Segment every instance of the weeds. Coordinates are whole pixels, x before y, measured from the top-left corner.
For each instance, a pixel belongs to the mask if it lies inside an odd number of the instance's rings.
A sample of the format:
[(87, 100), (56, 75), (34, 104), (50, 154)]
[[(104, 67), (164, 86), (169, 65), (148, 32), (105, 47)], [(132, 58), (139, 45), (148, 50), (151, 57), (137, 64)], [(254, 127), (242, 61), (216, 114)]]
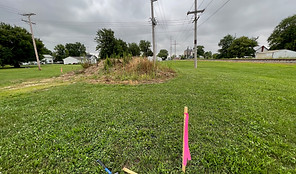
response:
[(103, 71), (104, 76), (108, 74), (112, 76), (110, 80), (120, 81), (124, 81), (128, 80), (137, 81), (149, 80), (158, 79), (164, 79), (173, 77), (175, 72), (170, 68), (165, 65), (162, 65), (158, 62), (155, 64), (147, 59), (143, 58), (132, 58), (128, 56), (122, 59), (112, 59), (108, 58), (104, 61), (103, 62), (104, 66)]
[(80, 65), (84, 68), (82, 69), (84, 69), (88, 68), (94, 65), (90, 63), (91, 62), (86, 61)]

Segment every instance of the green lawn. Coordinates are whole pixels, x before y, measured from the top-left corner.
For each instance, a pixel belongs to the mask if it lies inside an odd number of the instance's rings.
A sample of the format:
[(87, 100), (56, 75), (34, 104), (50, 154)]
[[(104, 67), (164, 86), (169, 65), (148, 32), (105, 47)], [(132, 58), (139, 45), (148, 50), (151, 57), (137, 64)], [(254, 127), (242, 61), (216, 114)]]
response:
[[(166, 83), (130, 86), (126, 85), (112, 85), (76, 83), (29, 92), (22, 95), (5, 96), (0, 99), (0, 173), (104, 173), (103, 168), (96, 163), (97, 158), (103, 161), (112, 172), (120, 171), (123, 166), (140, 173), (181, 173), (182, 152), (183, 114), (184, 106), (188, 106), (190, 118), (189, 123), (189, 145), (192, 158), (186, 169), (187, 173), (296, 173), (296, 65), (217, 62), (199, 62), (198, 69), (193, 69), (193, 62), (180, 61), (168, 63), (179, 73), (177, 77)], [(9, 72), (0, 69), (0, 81)], [(18, 80), (23, 80), (18, 76), (14, 76)], [(38, 75), (38, 70), (33, 72)]]
[(41, 69), (40, 73), (37, 66), (25, 66), (21, 68), (3, 68), (5, 69), (0, 68), (0, 82), (1, 80), (0, 87), (1, 87), (13, 84), (19, 83), (30, 80), (37, 80), (45, 78), (48, 78), (61, 75), (61, 67), (64, 73), (78, 69), (82, 69), (81, 65), (68, 65), (58, 64), (54, 64), (52, 65), (43, 65), (41, 66), (42, 70)]

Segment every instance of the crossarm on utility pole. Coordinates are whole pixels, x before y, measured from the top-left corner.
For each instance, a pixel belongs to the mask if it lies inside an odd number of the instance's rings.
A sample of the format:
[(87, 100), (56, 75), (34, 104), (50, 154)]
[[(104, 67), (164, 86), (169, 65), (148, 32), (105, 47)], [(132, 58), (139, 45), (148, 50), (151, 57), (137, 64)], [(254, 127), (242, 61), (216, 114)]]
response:
[(187, 15), (191, 14), (202, 13), (206, 10), (204, 9), (202, 10), (193, 11), (189, 11), (188, 10)]

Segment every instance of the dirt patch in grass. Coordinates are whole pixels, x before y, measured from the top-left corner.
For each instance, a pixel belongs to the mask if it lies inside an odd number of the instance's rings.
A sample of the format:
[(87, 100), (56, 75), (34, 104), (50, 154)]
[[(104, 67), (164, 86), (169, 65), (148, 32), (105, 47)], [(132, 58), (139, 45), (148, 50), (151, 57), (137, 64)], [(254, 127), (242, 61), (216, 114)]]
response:
[[(104, 60), (95, 65), (90, 66), (82, 70), (78, 70), (66, 73), (60, 76), (56, 77), (39, 80), (32, 80), (0, 88), (0, 94), (4, 96), (11, 95), (16, 93), (20, 93), (44, 89), (55, 86), (65, 85), (70, 83), (83, 82), (94, 84), (120, 84), (133, 85), (144, 84), (163, 83), (172, 78), (176, 76), (175, 71), (165, 66), (158, 63), (154, 64), (154, 63), (146, 59), (142, 58), (134, 58), (129, 60), (117, 59)], [(106, 63), (110, 60), (109, 64)]]
[(82, 81), (94, 84), (98, 83), (109, 84), (127, 84), (132, 85), (143, 84), (162, 83), (176, 76), (176, 72), (175, 71), (165, 66), (158, 63), (155, 64), (147, 59), (143, 58), (134, 58), (128, 61), (121, 59), (112, 59), (104, 60), (100, 62), (96, 65), (91, 66), (78, 72), (73, 72), (65, 74), (57, 78), (66, 81), (73, 80)]

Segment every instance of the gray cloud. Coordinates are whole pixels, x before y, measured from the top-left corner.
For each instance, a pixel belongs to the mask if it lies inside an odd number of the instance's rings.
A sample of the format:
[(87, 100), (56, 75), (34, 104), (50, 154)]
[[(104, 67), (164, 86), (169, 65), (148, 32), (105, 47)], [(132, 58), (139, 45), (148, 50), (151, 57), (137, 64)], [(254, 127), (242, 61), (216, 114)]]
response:
[[(43, 40), (45, 44), (49, 49), (53, 50), (54, 46), (60, 43), (64, 44), (77, 41), (85, 44), (88, 52), (95, 52), (96, 43), (94, 42), (94, 38), (98, 29), (105, 28), (110, 28), (114, 30), (116, 37), (120, 38), (128, 42), (138, 42), (143, 39), (151, 41), (151, 28), (149, 20), (151, 15), (150, 0), (53, 0), (49, 1), (33, 0), (2, 0), (0, 3), (0, 20), (3, 22), (24, 27), (24, 28), (29, 29), (28, 25), (20, 21), (23, 17), (17, 14), (32, 12), (38, 14), (31, 19), (37, 23), (34, 27), (35, 35)], [(282, 19), (295, 14), (296, 0), (240, 0), (242, 1), (232, 0), (227, 4), (217, 13), (208, 20), (211, 15), (227, 1), (225, 0), (214, 0), (207, 8), (199, 20), (198, 37), (198, 44), (205, 46), (205, 49), (215, 52), (218, 50), (218, 41), (229, 33), (238, 37), (242, 36), (255, 37), (259, 36), (258, 40), (260, 45), (267, 45), (267, 39), (275, 27)], [(186, 16), (187, 11), (192, 10), (194, 0), (159, 0), (154, 3), (155, 7), (155, 16), (159, 23), (156, 28), (157, 50), (164, 49), (170, 50), (170, 39), (177, 41), (177, 53), (182, 54), (185, 49), (193, 46), (193, 25), (191, 21), (192, 15)], [(201, 8), (206, 7), (212, 0), (204, 0)]]

